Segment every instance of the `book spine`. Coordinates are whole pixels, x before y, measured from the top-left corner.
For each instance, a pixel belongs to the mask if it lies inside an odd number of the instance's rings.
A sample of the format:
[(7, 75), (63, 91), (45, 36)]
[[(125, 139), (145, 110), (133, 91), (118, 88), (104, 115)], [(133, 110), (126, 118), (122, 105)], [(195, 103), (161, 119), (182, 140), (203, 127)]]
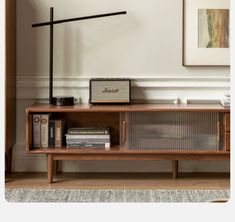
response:
[(49, 124), (49, 114), (41, 114), (41, 147), (43, 148), (47, 148), (48, 146), (48, 140)]
[(110, 135), (72, 135), (66, 134), (66, 138), (69, 139), (110, 139)]
[(49, 138), (48, 139), (49, 147), (55, 147), (55, 121), (49, 121)]
[(61, 148), (63, 145), (63, 141), (64, 125), (64, 120), (56, 120), (55, 123), (55, 147)]
[(70, 142), (108, 142), (111, 140), (109, 139), (68, 139), (65, 141)]
[(67, 144), (67, 148), (102, 148), (109, 149), (110, 147), (110, 143), (100, 143), (102, 144), (96, 143), (79, 143), (75, 144)]
[(68, 132), (68, 134), (75, 135), (108, 135), (109, 133), (109, 131), (107, 130), (83, 130), (69, 129)]
[(101, 144), (110, 143), (110, 141), (101, 141), (103, 142), (95, 141), (77, 141), (75, 142), (71, 141), (67, 141), (67, 144)]
[(33, 148), (40, 148), (41, 146), (40, 140), (41, 136), (40, 121), (41, 121), (40, 114), (33, 114), (33, 137), (32, 135), (33, 141)]

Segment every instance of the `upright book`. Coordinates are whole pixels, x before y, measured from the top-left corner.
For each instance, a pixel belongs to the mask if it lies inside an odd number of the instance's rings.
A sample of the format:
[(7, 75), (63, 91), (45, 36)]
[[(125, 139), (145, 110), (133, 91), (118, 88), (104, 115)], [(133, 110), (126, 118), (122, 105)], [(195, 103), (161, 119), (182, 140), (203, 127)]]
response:
[(49, 114), (41, 114), (41, 122), (40, 120), (41, 124), (41, 147), (44, 148), (48, 148), (49, 144), (48, 146), (48, 140), (49, 124)]
[(50, 120), (49, 123), (49, 135), (48, 139), (49, 147), (55, 147), (55, 122), (54, 120)]
[(33, 114), (32, 122), (33, 128), (33, 136), (32, 134), (33, 142), (33, 148), (40, 148), (41, 146), (41, 128), (40, 130), (41, 124), (41, 115), (39, 114)]
[(65, 120), (63, 119), (59, 119), (61, 120), (54, 120), (55, 122), (55, 147), (60, 148), (63, 146), (64, 137), (65, 125)]

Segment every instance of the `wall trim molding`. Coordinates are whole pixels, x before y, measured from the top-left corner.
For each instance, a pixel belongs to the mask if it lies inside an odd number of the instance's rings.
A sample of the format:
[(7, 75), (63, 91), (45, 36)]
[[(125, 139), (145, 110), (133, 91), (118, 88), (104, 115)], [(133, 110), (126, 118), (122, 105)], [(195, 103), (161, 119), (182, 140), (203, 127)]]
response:
[[(195, 87), (199, 86), (198, 83), (205, 83), (210, 84), (207, 86), (222, 87), (229, 87), (230, 81), (230, 77), (159, 77), (155, 78), (132, 78), (132, 85), (138, 87), (159, 87), (163, 86), (167, 87), (171, 87), (173, 83), (177, 87), (186, 87), (195, 86)], [(62, 87), (71, 88), (76, 87), (74, 88), (89, 87), (89, 77), (83, 77), (71, 76), (67, 77), (63, 76), (58, 76), (54, 77), (54, 87)], [(48, 85), (49, 77), (45, 76), (40, 76), (25, 75), (19, 76), (18, 74), (17, 79), (17, 86), (22, 87), (35, 87), (33, 86), (42, 87), (47, 87)], [(191, 84), (189, 85), (181, 85), (186, 82)], [(215, 82), (218, 85), (214, 85)], [(201, 85), (202, 87), (206, 85)]]
[[(208, 91), (212, 90), (229, 91), (230, 89), (230, 77), (172, 77), (168, 77), (146, 78), (132, 78), (132, 85), (134, 94), (139, 92), (148, 90), (149, 91), (161, 90), (165, 91), (180, 90), (204, 90)], [(40, 98), (47, 98), (49, 82), (49, 78), (46, 76), (21, 75), (17, 75), (17, 99)], [(60, 94), (67, 94), (65, 93), (73, 94), (78, 91), (83, 97), (89, 89), (89, 77), (66, 76), (54, 76), (54, 90)]]

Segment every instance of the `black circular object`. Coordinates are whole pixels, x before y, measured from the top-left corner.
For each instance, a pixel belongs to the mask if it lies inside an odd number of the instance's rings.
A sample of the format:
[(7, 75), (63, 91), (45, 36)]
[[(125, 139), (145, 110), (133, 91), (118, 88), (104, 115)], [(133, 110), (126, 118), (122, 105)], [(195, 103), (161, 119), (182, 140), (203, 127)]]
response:
[(59, 106), (73, 106), (74, 104), (74, 97), (53, 97), (52, 100), (52, 105)]

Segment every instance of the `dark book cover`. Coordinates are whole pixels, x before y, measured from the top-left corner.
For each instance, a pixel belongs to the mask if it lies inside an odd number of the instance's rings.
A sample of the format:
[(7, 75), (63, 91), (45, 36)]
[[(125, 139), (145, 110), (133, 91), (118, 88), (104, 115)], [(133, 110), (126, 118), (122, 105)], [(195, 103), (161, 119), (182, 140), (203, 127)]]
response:
[(55, 147), (55, 121), (49, 121), (49, 138), (48, 139), (49, 147)]

